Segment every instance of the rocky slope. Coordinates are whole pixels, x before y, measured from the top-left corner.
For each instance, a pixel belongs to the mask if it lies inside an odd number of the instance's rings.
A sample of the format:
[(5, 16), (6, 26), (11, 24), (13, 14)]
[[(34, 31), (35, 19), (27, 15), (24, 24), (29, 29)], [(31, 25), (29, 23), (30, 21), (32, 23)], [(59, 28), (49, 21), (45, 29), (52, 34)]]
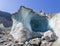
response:
[(19, 42), (14, 40), (14, 39), (10, 34), (9, 35), (10, 31), (0, 31), (0, 46), (50, 46), (54, 43), (56, 39), (55, 40), (56, 36), (52, 33), (54, 32), (48, 31), (46, 32), (40, 37), (33, 38), (28, 41), (27, 41), (23, 44), (19, 44)]
[(2, 24), (6, 27), (11, 27), (12, 25), (12, 21), (11, 17), (12, 15), (11, 14), (6, 12), (0, 11), (0, 23), (4, 23)]

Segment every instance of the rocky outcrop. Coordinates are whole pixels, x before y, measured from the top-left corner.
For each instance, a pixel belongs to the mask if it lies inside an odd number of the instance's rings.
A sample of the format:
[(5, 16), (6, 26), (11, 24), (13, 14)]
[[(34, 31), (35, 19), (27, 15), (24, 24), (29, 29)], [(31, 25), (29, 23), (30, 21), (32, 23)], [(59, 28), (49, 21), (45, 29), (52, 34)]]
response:
[[(56, 38), (56, 34), (55, 36), (54, 33), (50, 31), (46, 31), (42, 37), (40, 38), (31, 39), (28, 43), (29, 46), (32, 45), (35, 46), (52, 46), (53, 42), (57, 39), (54, 38)], [(29, 44), (30, 44), (31, 45), (29, 45)]]
[[(19, 44), (19, 41), (15, 41), (15, 39), (11, 36), (9, 32), (11, 31), (7, 32), (8, 31), (0, 31), (0, 46), (51, 46), (55, 41), (56, 35), (53, 35), (55, 34), (51, 31), (46, 31), (41, 37), (37, 37), (30, 39), (23, 44)], [(47, 35), (46, 36), (46, 34), (47, 34)]]

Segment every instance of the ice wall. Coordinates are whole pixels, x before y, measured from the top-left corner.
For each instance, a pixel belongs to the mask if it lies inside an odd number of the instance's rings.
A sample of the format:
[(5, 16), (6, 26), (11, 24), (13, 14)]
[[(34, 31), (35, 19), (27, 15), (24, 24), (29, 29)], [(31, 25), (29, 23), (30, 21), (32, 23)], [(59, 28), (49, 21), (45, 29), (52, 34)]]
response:
[(51, 27), (58, 38), (53, 44), (52, 46), (60, 46), (60, 13), (58, 13), (54, 14), (54, 15), (49, 21), (49, 23), (50, 27)]
[[(48, 22), (47, 15), (46, 17), (43, 13), (42, 15), (35, 12), (31, 9), (27, 8), (23, 6), (21, 6), (18, 12), (14, 13), (12, 16), (13, 23), (12, 28), (10, 33), (14, 38), (15, 40), (19, 40), (20, 43), (22, 40), (27, 40), (28, 39), (32, 36), (35, 36), (36, 38), (35, 33), (32, 35), (31, 35), (33, 31), (34, 32), (44, 32), (48, 30), (49, 29), (48, 26)], [(37, 33), (36, 34), (37, 36)], [(38, 34), (38, 36), (39, 36), (39, 35)], [(23, 38), (24, 36), (24, 39)]]
[[(13, 23), (12, 28), (10, 33), (14, 38), (14, 39), (19, 41), (20, 43), (23, 42), (28, 39), (32, 36), (35, 36), (30, 34), (32, 33), (33, 34), (32, 32), (35, 32), (35, 34), (37, 34), (36, 32), (44, 32), (50, 30), (50, 29), (55, 33), (58, 38), (56, 41), (56, 42), (53, 43), (53, 46), (57, 46), (58, 45), (59, 46), (60, 44), (59, 45), (60, 41), (60, 30), (59, 32), (60, 28), (60, 13), (55, 14), (51, 14), (55, 16), (51, 16), (48, 14), (43, 13), (45, 14), (43, 14), (37, 13), (32, 10), (33, 9), (26, 8), (23, 6), (21, 6), (19, 10), (17, 11), (19, 12), (14, 13), (12, 16)], [(39, 36), (40, 35), (38, 35), (38, 36)]]

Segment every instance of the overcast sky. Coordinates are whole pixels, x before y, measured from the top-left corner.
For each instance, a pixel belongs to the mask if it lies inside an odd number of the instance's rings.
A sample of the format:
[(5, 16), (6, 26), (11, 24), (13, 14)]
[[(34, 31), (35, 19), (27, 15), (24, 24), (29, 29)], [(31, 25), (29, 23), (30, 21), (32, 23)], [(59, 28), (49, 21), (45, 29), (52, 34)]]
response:
[(13, 13), (17, 11), (18, 11), (19, 7), (22, 5), (29, 8), (33, 9), (35, 11), (40, 12), (38, 11), (43, 10), (47, 13), (53, 13), (60, 12), (60, 0), (0, 0), (0, 11), (4, 11), (8, 12)]

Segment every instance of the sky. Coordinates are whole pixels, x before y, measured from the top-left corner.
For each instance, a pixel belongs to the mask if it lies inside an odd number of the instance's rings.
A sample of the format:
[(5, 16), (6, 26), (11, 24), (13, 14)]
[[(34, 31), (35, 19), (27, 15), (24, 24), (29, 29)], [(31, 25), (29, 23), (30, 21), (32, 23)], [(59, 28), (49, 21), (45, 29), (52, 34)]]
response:
[(5, 11), (6, 12), (13, 13), (17, 12), (20, 7), (20, 6), (24, 6), (32, 9), (37, 12), (41, 12), (39, 11), (42, 10), (46, 13), (55, 13), (60, 12), (60, 0), (0, 0), (0, 11)]

